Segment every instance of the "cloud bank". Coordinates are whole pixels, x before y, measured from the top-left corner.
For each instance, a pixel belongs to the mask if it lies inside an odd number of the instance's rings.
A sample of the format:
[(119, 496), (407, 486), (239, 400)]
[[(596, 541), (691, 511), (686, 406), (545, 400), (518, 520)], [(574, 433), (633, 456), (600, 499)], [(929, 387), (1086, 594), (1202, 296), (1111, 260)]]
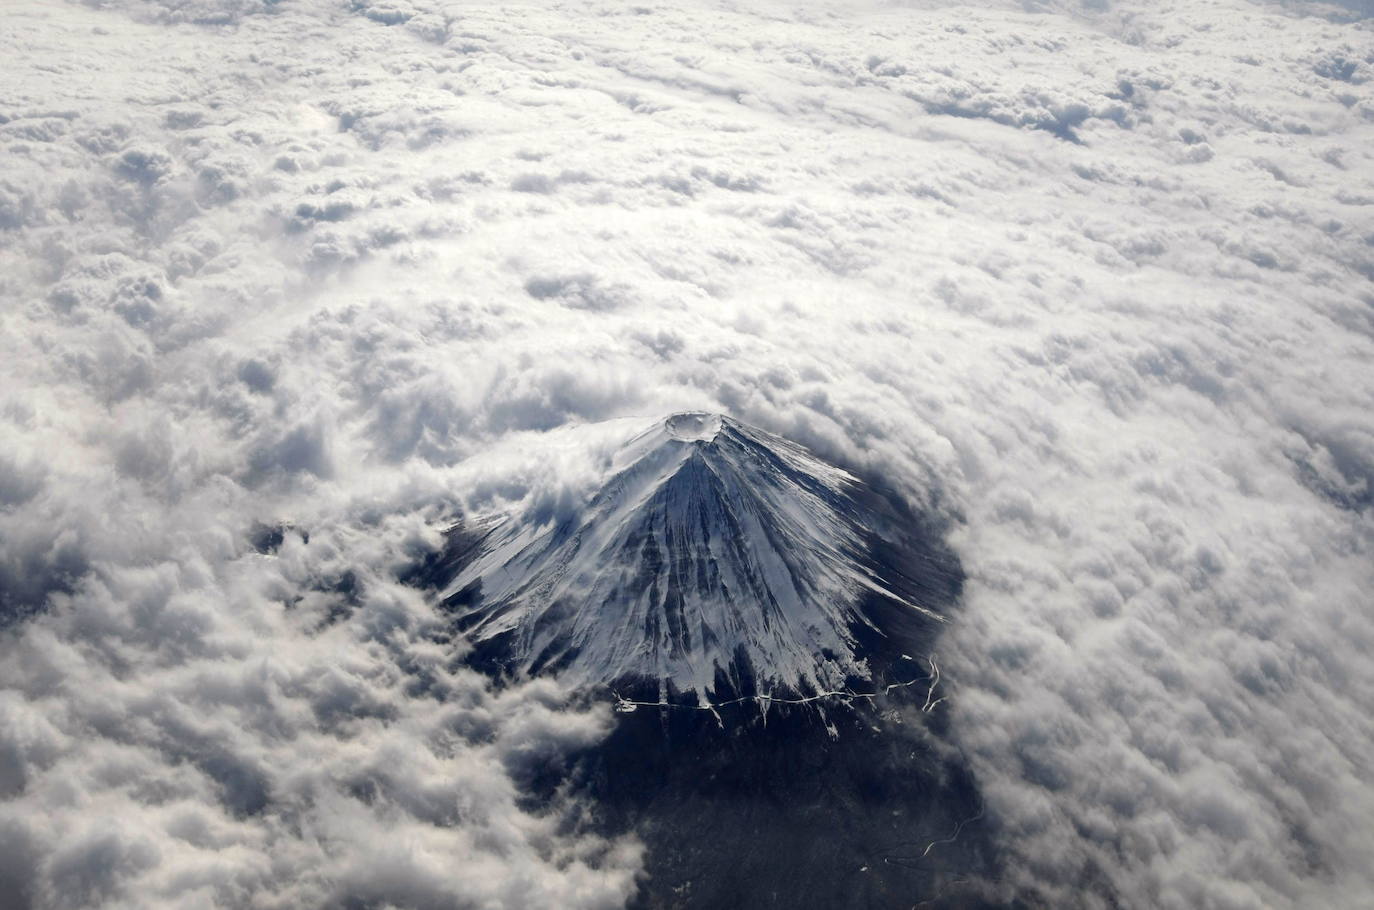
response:
[(1359, 5), (1215, 3), (671, 5), (129, 0), (96, 4), (20, 2), (7, 9), (0, 176), (0, 744), (0, 876), (14, 906), (618, 906), (633, 892), (639, 848), (590, 834), (575, 799), (531, 799), (560, 756), (599, 739), (611, 721), (539, 683), (495, 693), (461, 666), (462, 648), (427, 601), (396, 581), (456, 514), (505, 508), (568, 509), (596, 483), (616, 437), (640, 419), (690, 407), (725, 411), (890, 479), (909, 496), (956, 517), (967, 600), (941, 651), (954, 735), (971, 758), (1008, 865), (995, 889), (1054, 907), (1362, 907), (1370, 894), (1374, 649), (1374, 418), (1374, 50)]

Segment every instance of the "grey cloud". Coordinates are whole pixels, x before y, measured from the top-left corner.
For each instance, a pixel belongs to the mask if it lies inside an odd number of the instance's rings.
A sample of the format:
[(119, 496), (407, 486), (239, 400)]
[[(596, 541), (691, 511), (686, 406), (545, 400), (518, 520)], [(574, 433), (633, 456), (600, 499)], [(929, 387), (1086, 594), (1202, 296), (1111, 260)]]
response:
[(150, 186), (171, 175), (174, 168), (174, 163), (170, 155), (158, 148), (149, 146), (136, 146), (123, 151), (114, 164), (114, 170), (120, 176), (137, 183)]
[(548, 276), (530, 278), (525, 284), (525, 290), (532, 297), (538, 300), (553, 299), (571, 307), (597, 311), (617, 309), (629, 302), (626, 288), (613, 286), (607, 287), (593, 275), (587, 274)]
[(252, 457), (249, 464), (251, 471), (258, 475), (267, 474), (275, 470), (281, 470), (290, 473), (305, 472), (325, 479), (333, 474), (334, 468), (331, 452), (331, 430), (324, 421), (317, 420), (299, 425), (259, 447)]

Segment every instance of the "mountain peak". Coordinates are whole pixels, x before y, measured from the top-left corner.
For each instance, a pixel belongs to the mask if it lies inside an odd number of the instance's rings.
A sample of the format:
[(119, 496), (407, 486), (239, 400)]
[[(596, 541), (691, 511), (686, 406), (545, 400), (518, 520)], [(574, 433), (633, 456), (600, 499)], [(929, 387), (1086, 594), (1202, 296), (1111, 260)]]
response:
[[(510, 518), (486, 534), (443, 587), (443, 597), (481, 654), (505, 671), (523, 674), (557, 671), (576, 684), (615, 683), (701, 698), (775, 691), (809, 694), (876, 680), (896, 633), (931, 627), (950, 595), (947, 554), (912, 547), (927, 537), (916, 526), (901, 527), (904, 507), (877, 495), (868, 485), (789, 441), (721, 415), (688, 411), (670, 416), (631, 439), (614, 458), (612, 475), (579, 513), (540, 525)], [(921, 559), (939, 578), (921, 578)]]
[(664, 420), (663, 427), (669, 437), (677, 440), (707, 442), (713, 441), (723, 428), (724, 420), (720, 415), (707, 412), (683, 412), (669, 416)]

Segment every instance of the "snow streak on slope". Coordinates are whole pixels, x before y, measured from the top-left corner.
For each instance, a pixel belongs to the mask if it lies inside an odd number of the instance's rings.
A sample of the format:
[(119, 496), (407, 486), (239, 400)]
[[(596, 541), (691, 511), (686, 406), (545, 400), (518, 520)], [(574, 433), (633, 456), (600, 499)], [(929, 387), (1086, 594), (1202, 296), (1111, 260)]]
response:
[(614, 475), (580, 515), (539, 527), (512, 520), (493, 531), (478, 557), (446, 588), (446, 600), (468, 610), (464, 618), (475, 640), (495, 643), (511, 668), (524, 673), (559, 668), (580, 682), (663, 681), (679, 691), (713, 692), (723, 671), (732, 690), (780, 686), (799, 692), (832, 689), (854, 679), (870, 680), (873, 672), (856, 639), (856, 627), (879, 631), (860, 605), (873, 596), (937, 620), (940, 616), (906, 595), (904, 573), (883, 568), (870, 554), (872, 534), (887, 522), (859, 503), (860, 481), (784, 440), (717, 414), (676, 414), (634, 438), (619, 454)]

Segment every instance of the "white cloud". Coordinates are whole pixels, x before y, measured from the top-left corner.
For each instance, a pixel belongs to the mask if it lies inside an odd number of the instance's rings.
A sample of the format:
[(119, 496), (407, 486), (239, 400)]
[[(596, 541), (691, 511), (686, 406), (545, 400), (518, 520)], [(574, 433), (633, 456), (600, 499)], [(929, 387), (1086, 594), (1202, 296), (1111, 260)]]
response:
[[(726, 410), (886, 476), (961, 518), (956, 544), (970, 574), (966, 605), (942, 649), (955, 735), (971, 757), (1007, 858), (1006, 883), (1055, 905), (1167, 907), (1358, 906), (1369, 890), (1371, 644), (1371, 303), (1374, 98), (1367, 22), (1320, 5), (812, 5), (512, 8), (466, 3), (130, 3), (21, 3), (8, 11), (8, 88), (0, 119), (0, 602), (9, 614), (44, 613), (14, 625), (1, 646), (0, 851), (20, 906), (194, 902), (286, 907), (354, 898), (406, 905), (612, 906), (633, 888), (635, 846), (564, 831), (519, 800), (531, 765), (595, 740), (608, 719), (562, 706), (544, 682), (498, 695), (461, 667), (435, 613), (393, 576), (462, 507), (567, 509), (598, 476), (614, 433), (545, 433), (565, 426), (695, 406)], [(272, 556), (248, 548), (255, 521), (295, 523)]]

